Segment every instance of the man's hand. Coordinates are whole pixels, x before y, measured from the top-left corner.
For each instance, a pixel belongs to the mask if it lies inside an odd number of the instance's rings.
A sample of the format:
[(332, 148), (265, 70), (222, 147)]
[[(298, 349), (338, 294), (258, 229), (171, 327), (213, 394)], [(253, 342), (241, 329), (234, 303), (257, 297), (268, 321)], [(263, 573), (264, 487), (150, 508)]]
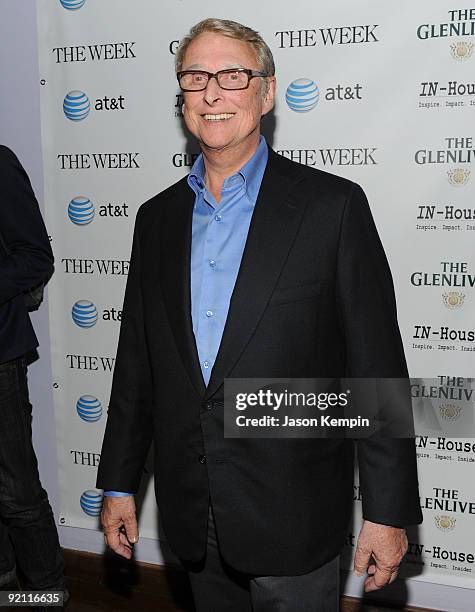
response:
[(101, 517), (101, 521), (104, 533), (105, 543), (116, 553), (128, 559), (132, 557), (132, 545), (138, 541), (139, 537), (135, 506), (134, 497), (132, 495), (118, 497), (104, 496)]
[[(375, 591), (393, 582), (396, 578), (399, 565), (407, 550), (408, 544), (405, 529), (378, 524), (364, 520), (357, 542), (354, 564), (354, 569), (357, 575), (362, 576), (365, 572), (369, 573), (363, 586), (366, 592)], [(371, 556), (375, 563), (370, 562)]]

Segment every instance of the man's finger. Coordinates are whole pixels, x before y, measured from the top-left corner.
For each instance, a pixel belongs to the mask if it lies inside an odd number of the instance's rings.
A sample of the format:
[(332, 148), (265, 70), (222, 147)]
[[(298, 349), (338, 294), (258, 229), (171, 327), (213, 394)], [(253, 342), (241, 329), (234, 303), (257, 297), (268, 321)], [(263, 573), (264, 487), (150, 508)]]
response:
[(139, 533), (138, 526), (135, 513), (132, 515), (128, 515), (124, 517), (123, 522), (128, 541), (133, 544), (137, 542), (139, 538)]
[(368, 577), (365, 582), (365, 592), (369, 592), (373, 591), (378, 590), (395, 580), (397, 575), (397, 570), (393, 569), (383, 568), (377, 566), (374, 574)]
[(122, 556), (128, 559), (130, 559), (132, 555), (132, 550), (130, 545), (125, 545), (124, 541), (122, 541), (122, 537), (126, 542), (126, 537), (117, 530), (109, 531), (104, 534), (106, 545), (117, 554)]
[(376, 565), (372, 563), (368, 566), (367, 571), (368, 575), (371, 576), (376, 572)]
[(119, 535), (119, 539), (121, 543), (122, 544), (131, 550), (133, 549), (133, 543), (130, 542), (125, 531), (122, 531), (122, 529)]
[(357, 546), (354, 559), (354, 570), (357, 575), (360, 576), (364, 575), (367, 571), (370, 560), (371, 555), (371, 551), (368, 550), (361, 547)]

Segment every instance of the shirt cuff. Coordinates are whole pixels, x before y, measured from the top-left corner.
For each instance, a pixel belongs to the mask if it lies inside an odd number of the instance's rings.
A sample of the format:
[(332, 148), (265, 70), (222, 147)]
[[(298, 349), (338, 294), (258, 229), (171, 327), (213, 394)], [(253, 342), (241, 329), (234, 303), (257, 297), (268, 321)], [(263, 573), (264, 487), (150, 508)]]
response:
[(111, 490), (107, 491), (104, 491), (103, 494), (104, 496), (117, 497), (122, 497), (134, 495), (131, 493), (127, 492), (123, 492)]

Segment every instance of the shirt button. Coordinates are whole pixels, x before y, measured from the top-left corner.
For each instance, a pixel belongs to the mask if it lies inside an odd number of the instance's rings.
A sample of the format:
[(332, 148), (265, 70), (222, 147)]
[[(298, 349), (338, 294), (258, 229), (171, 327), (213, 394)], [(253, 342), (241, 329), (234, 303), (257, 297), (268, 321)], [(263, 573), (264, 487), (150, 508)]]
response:
[(213, 311), (209, 310), (207, 310), (206, 313), (206, 317), (208, 317), (208, 318), (213, 316), (214, 315)]
[(222, 220), (222, 216), (219, 214), (218, 214), (214, 216), (215, 220), (215, 221), (220, 222)]
[(216, 261), (214, 260), (209, 260), (209, 265), (212, 269), (213, 268), (216, 266)]
[(205, 464), (207, 461), (207, 459), (205, 455), (200, 455), (199, 457), (199, 461), (201, 464)]
[(209, 361), (204, 361), (203, 364), (204, 368), (207, 368), (205, 369), (209, 368), (210, 364)]

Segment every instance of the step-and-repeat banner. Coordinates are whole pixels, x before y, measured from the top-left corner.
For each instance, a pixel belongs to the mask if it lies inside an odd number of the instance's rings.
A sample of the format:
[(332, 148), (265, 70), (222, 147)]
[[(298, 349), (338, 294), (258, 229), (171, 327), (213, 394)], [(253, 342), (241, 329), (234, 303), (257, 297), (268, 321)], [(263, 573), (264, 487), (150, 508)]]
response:
[[(262, 126), (269, 143), (284, 157), (352, 179), (364, 186), (392, 267), (398, 300), (399, 318), (411, 375), (420, 378), (412, 393), (432, 406), (435, 417), (434, 435), (417, 437), (424, 525), (410, 533), (410, 546), (403, 571), (416, 579), (475, 588), (475, 493), (474, 484), (475, 439), (449, 435), (463, 411), (473, 411), (473, 377), (475, 372), (475, 9), (465, 0), (405, 0), (389, 3), (376, 0), (316, 2), (200, 0), (38, 0), (38, 16), (41, 101), (46, 220), (56, 258), (56, 270), (49, 291), (55, 405), (59, 455), (61, 524), (97, 530), (102, 493), (94, 488), (114, 364), (135, 214), (141, 203), (187, 174), (199, 147), (186, 135), (181, 114), (182, 103), (174, 73), (174, 56), (179, 40), (195, 22), (209, 16), (233, 19), (259, 30), (274, 52), (277, 69), (278, 92), (275, 111)], [(160, 537), (148, 471), (140, 531), (146, 537)], [(354, 529), (348, 536), (345, 558), (349, 565), (360, 521), (360, 491), (356, 483)], [(293, 104), (295, 87), (309, 93), (304, 112)]]

